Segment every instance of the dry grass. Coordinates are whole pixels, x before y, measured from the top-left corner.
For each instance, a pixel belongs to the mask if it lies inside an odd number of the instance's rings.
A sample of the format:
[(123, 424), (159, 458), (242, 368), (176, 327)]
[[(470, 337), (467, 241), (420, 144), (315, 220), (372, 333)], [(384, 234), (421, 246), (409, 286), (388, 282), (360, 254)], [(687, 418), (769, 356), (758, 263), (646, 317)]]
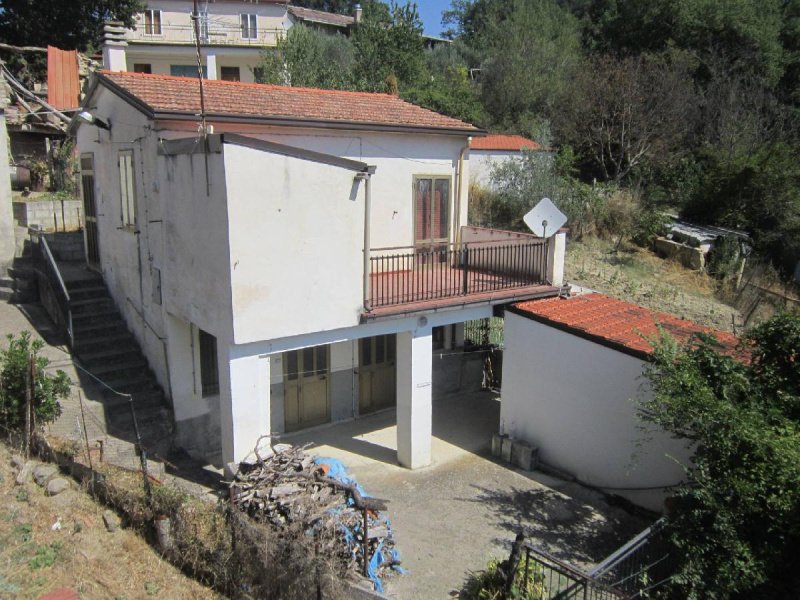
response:
[[(89, 495), (76, 487), (51, 498), (32, 482), (22, 486), (15, 486), (16, 472), (10, 464), (11, 453), (5, 445), (0, 445), (0, 598), (35, 599), (48, 592), (63, 587), (75, 589), (83, 599), (189, 598), (194, 599), (216, 598), (220, 596), (182, 573), (167, 562), (133, 530), (122, 528), (113, 533), (106, 532), (102, 517), (105, 508), (93, 501)], [(59, 520), (62, 529), (54, 532), (51, 528)]]
[(726, 331), (732, 331), (734, 321), (741, 324), (741, 317), (736, 309), (716, 298), (717, 282), (705, 273), (690, 270), (673, 261), (662, 260), (650, 251), (632, 246), (623, 246), (618, 252), (614, 252), (615, 244), (598, 238), (588, 238), (581, 242), (571, 242), (568, 247), (565, 266), (566, 279), (571, 283), (590, 288), (612, 296)]

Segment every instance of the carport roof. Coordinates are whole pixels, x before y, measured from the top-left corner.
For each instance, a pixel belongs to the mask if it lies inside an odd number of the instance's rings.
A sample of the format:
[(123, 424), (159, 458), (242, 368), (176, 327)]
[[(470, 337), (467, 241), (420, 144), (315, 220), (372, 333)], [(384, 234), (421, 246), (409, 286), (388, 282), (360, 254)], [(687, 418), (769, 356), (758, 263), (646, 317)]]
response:
[(515, 303), (509, 310), (514, 313), (644, 359), (648, 358), (654, 351), (651, 341), (660, 338), (659, 327), (682, 344), (688, 342), (699, 333), (711, 334), (721, 345), (724, 353), (745, 359), (745, 355), (739, 348), (739, 339), (733, 334), (703, 326), (697, 323), (597, 293), (591, 293), (582, 295), (541, 299)]

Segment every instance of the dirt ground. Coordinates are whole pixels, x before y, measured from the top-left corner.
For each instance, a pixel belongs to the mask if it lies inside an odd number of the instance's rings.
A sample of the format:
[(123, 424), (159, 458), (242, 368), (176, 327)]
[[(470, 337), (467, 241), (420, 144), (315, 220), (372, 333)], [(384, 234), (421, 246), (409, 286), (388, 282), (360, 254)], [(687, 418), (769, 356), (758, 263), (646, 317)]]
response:
[(102, 516), (106, 508), (96, 503), (71, 480), (71, 488), (53, 497), (46, 496), (43, 489), (31, 481), (23, 485), (15, 485), (16, 471), (11, 464), (11, 450), (0, 442), (0, 599), (35, 599), (46, 593), (62, 588), (74, 589), (82, 599), (101, 599), (130, 600), (144, 598), (208, 599), (221, 597), (185, 575), (167, 562), (134, 531), (122, 528), (112, 532), (107, 531)]
[(565, 264), (565, 278), (567, 282), (591, 289), (656, 310), (665, 312), (725, 331), (733, 331), (733, 323), (741, 324), (741, 316), (736, 309), (724, 303), (715, 296), (716, 282), (706, 274), (689, 270), (675, 262), (661, 259), (648, 250), (636, 247), (623, 247), (616, 253), (614, 243), (596, 238), (590, 238), (580, 242), (571, 241), (568, 245)]

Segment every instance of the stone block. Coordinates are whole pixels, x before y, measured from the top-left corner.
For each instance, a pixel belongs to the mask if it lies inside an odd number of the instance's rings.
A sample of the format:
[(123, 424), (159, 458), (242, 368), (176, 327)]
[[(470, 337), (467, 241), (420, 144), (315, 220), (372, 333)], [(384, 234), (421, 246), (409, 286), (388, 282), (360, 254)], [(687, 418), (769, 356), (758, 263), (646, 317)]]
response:
[(17, 485), (23, 485), (30, 480), (31, 476), (35, 463), (28, 461), (22, 467), (18, 473), (15, 481)]
[(502, 442), (507, 436), (496, 433), (492, 435), (492, 443), (491, 448), (492, 456), (498, 458), (501, 456)]
[(50, 478), (51, 478), (58, 473), (58, 469), (56, 466), (47, 464), (38, 464), (33, 470), (33, 476), (35, 481), (40, 487), (44, 487)]
[(538, 465), (538, 448), (535, 448), (526, 442), (522, 441), (513, 443), (512, 454), (512, 463), (516, 466), (526, 471), (535, 470)]
[(506, 462), (511, 462), (512, 450), (514, 442), (511, 438), (506, 437), (502, 439), (501, 446), (501, 459)]
[(68, 480), (60, 477), (56, 477), (47, 482), (46, 488), (46, 494), (49, 496), (54, 496), (64, 491), (70, 487)]
[(102, 516), (104, 524), (106, 528), (109, 532), (113, 532), (120, 528), (119, 527), (121, 522), (119, 516), (111, 510), (104, 511)]

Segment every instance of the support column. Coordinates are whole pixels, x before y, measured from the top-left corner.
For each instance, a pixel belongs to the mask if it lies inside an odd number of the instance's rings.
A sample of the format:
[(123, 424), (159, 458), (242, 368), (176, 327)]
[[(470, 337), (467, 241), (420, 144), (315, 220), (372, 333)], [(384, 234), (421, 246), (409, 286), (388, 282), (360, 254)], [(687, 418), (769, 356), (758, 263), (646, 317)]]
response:
[(106, 41), (103, 47), (103, 67), (109, 71), (118, 72), (123, 72), (127, 71), (127, 64), (126, 51), (127, 43), (123, 42), (110, 41)]
[(432, 420), (432, 339), (431, 328), (427, 326), (411, 332), (401, 332), (396, 335), (397, 377), (397, 449), (398, 461), (401, 465), (411, 469), (420, 468), (431, 464)]
[(218, 356), (220, 371), (220, 419), (223, 460), (226, 466), (231, 462), (237, 463), (248, 457), (253, 452), (259, 436), (271, 434), (270, 411), (270, 357), (249, 356), (235, 357), (234, 348), (218, 348)]
[(214, 53), (207, 53), (206, 56), (206, 65), (207, 79), (211, 80), (215, 80), (219, 78), (218, 75), (216, 56)]
[(548, 246), (548, 259), (549, 271), (547, 278), (553, 286), (562, 286), (564, 279), (564, 266), (566, 246), (566, 234), (563, 230), (553, 236), (549, 241)]

